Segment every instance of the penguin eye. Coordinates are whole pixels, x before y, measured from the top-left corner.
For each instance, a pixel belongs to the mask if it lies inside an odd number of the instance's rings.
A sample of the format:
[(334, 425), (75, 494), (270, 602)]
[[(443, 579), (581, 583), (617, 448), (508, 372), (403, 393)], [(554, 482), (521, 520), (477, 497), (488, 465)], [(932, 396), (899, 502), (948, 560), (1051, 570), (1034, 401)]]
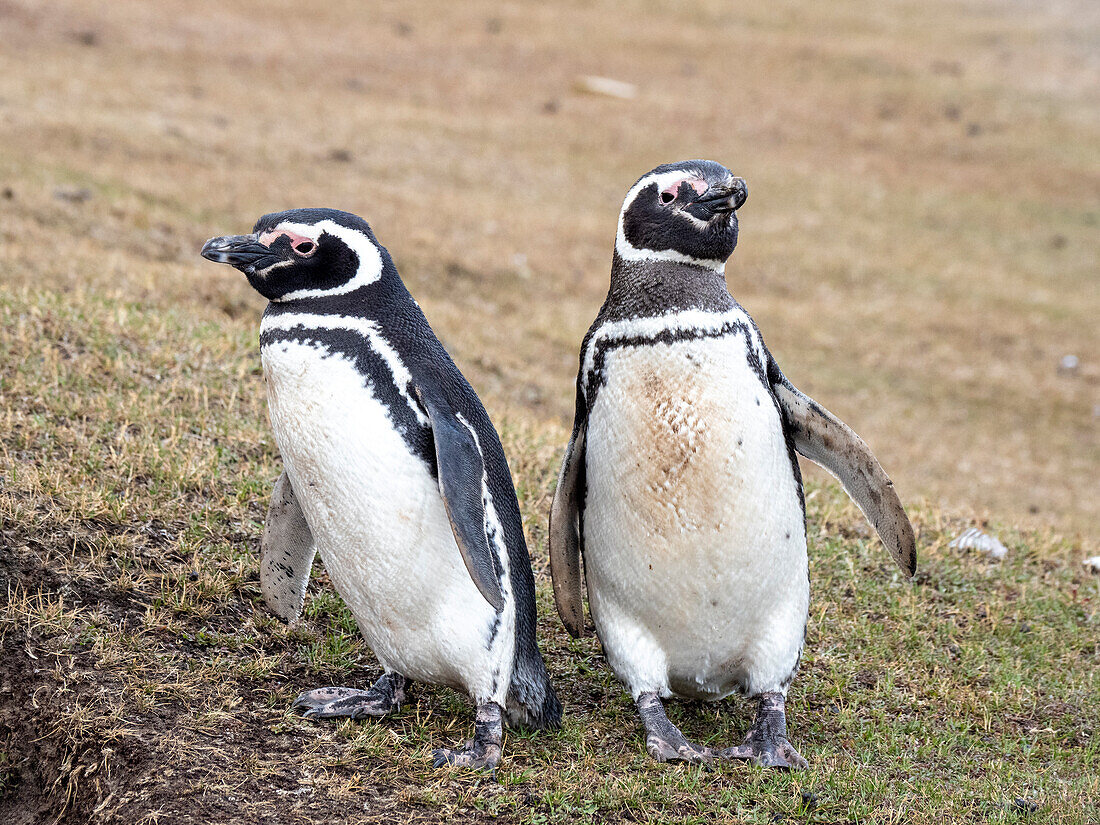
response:
[[(697, 195), (701, 195), (707, 190), (707, 183), (701, 178), (693, 176), (687, 176), (674, 181), (664, 188), (660, 193), (660, 200), (663, 205), (668, 205), (673, 203), (680, 195), (685, 185)], [(685, 195), (690, 196), (690, 193), (684, 193)]]
[(313, 252), (316, 246), (314, 242), (307, 240), (303, 240), (293, 245), (294, 251), (301, 255), (308, 255)]

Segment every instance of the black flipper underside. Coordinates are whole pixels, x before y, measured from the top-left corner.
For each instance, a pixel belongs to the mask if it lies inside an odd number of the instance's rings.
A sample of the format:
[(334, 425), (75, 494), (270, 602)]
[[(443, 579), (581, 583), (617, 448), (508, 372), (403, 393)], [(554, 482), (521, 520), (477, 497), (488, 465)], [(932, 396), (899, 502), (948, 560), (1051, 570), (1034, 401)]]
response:
[(549, 524), (549, 556), (556, 607), (565, 627), (574, 638), (585, 636), (582, 592), (581, 545), (581, 497), (583, 493), (582, 476), (584, 472), (586, 428), (582, 425), (568, 444), (551, 508)]
[(456, 542), (471, 578), (486, 600), (499, 612), (504, 606), (498, 567), (486, 533), (484, 497), (484, 460), (472, 430), (458, 419), (445, 399), (419, 386), (416, 392), (430, 419), (436, 454), (439, 487)]
[(840, 480), (847, 492), (876, 530), (899, 567), (911, 577), (916, 571), (916, 544), (912, 527), (891, 481), (867, 445), (852, 429), (793, 386), (780, 371), (773, 359), (769, 359), (768, 378), (783, 416), (786, 429), (799, 453), (819, 464)]
[(275, 484), (261, 542), (260, 587), (268, 608), (277, 616), (288, 623), (297, 619), (301, 613), (311, 568), (316, 552), (311, 532), (297, 500), (285, 470)]

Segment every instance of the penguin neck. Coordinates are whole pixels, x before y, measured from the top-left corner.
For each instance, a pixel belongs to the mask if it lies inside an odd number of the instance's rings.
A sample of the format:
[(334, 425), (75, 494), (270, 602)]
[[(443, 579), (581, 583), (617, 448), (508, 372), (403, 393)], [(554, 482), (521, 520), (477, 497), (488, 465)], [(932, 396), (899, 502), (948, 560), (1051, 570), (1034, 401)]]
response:
[(327, 295), (317, 295), (285, 301), (271, 301), (265, 310), (265, 316), (289, 314), (327, 315), (364, 318), (384, 322), (400, 317), (410, 316), (422, 320), (423, 314), (403, 283), (387, 254), (382, 274), (377, 280), (349, 292)]
[(641, 317), (653, 317), (686, 310), (698, 310), (720, 312), (736, 306), (727, 286), (724, 271), (687, 263), (657, 260), (626, 261), (616, 253), (613, 261), (610, 287), (602, 312), (606, 320)]

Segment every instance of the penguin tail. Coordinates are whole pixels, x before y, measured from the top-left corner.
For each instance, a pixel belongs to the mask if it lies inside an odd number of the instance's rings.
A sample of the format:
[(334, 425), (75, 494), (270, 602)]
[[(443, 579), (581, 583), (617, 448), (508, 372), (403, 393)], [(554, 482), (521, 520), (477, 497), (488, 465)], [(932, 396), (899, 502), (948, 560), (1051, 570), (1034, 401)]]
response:
[(557, 729), (561, 727), (562, 713), (562, 706), (550, 681), (541, 657), (536, 654), (532, 659), (525, 662), (517, 661), (514, 668), (507, 698), (505, 712), (510, 726), (534, 729)]

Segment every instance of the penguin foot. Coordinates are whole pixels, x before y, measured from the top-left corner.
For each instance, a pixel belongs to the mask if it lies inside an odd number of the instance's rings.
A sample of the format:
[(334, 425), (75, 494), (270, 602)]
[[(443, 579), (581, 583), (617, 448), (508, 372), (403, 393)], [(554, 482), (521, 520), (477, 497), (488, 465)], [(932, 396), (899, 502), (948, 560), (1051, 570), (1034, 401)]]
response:
[(493, 746), (483, 749), (478, 748), (473, 740), (468, 740), (463, 748), (459, 749), (439, 748), (433, 750), (433, 767), (438, 768), (453, 766), (488, 772), (495, 775), (495, 770), (500, 761), (501, 753), (499, 746)]
[(493, 775), (501, 757), (502, 737), (502, 708), (491, 701), (478, 706), (475, 718), (475, 736), (460, 749), (441, 748), (433, 750), (433, 766), (439, 768), (450, 765), (469, 769), (486, 771)]
[(678, 741), (670, 741), (650, 732), (646, 739), (646, 749), (650, 756), (659, 762), (682, 761), (692, 764), (710, 764), (717, 754), (712, 748), (694, 745), (681, 734)]
[(657, 762), (682, 761), (694, 764), (708, 764), (719, 754), (713, 749), (708, 747), (693, 745), (668, 718), (658, 694), (654, 692), (642, 693), (635, 702), (646, 730), (646, 750)]
[(797, 751), (786, 738), (785, 701), (780, 693), (766, 693), (761, 696), (755, 721), (741, 745), (720, 750), (719, 756), (724, 759), (752, 760), (757, 766), (789, 770), (800, 770), (808, 767), (808, 763)]
[(748, 744), (748, 736), (745, 744), (724, 749), (718, 754), (723, 759), (751, 760), (760, 767), (777, 768), (783, 770), (800, 770), (808, 767), (808, 762), (798, 753), (787, 739), (783, 738), (763, 744)]
[(394, 673), (384, 673), (370, 689), (366, 691), (344, 687), (324, 687), (302, 693), (293, 702), (292, 709), (304, 711), (304, 718), (344, 718), (361, 719), (369, 717), (381, 717), (398, 710), (405, 697), (404, 691), (405, 679), (402, 675)]

